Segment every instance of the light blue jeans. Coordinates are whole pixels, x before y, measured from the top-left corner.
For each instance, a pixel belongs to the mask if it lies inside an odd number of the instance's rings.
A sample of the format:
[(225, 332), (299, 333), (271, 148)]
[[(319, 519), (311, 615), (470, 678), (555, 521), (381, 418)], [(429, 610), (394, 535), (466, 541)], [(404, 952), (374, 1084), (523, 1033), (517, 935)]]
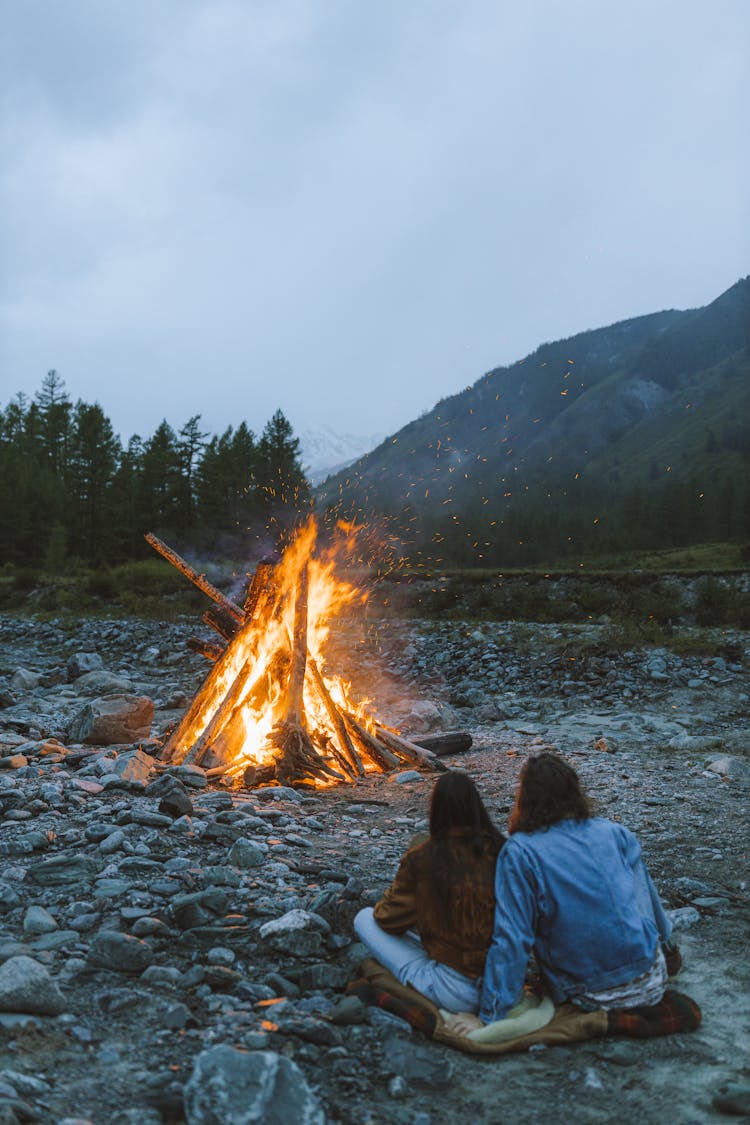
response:
[(449, 966), (429, 958), (417, 934), (411, 931), (399, 936), (386, 933), (375, 921), (373, 909), (369, 906), (360, 911), (354, 919), (354, 929), (360, 941), (367, 946), (374, 958), (387, 969), (403, 984), (407, 984), (426, 997), (439, 1007), (452, 1012), (477, 1012), (479, 1007), (482, 978), (471, 979)]

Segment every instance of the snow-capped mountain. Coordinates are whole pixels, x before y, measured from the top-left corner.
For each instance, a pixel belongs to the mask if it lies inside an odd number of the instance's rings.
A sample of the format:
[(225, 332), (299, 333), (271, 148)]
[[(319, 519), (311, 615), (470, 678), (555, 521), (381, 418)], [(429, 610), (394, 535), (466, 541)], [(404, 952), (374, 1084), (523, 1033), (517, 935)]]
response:
[(370, 435), (342, 434), (325, 427), (319, 428), (303, 428), (297, 432), (300, 443), (302, 465), (311, 484), (316, 485), (333, 473), (337, 472), (380, 444), (387, 435), (383, 434)]

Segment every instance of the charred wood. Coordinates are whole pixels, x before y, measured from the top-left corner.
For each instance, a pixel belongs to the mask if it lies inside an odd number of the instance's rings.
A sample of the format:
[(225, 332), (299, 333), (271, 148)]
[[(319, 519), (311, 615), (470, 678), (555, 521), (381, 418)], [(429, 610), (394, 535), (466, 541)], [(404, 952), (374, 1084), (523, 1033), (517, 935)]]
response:
[(222, 655), (225, 647), (219, 643), (209, 641), (196, 637), (188, 638), (187, 646), (190, 650), (204, 657), (213, 663)]
[(232, 640), (237, 633), (239, 627), (237, 621), (229, 614), (223, 611), (220, 607), (216, 606), (211, 608), (204, 612), (202, 619), (206, 625), (210, 627), (228, 642)]
[(399, 759), (379, 741), (373, 736), (348, 712), (343, 712), (343, 717), (353, 738), (363, 750), (366, 756), (370, 758), (379, 768), (386, 772), (399, 765)]
[(452, 732), (446, 734), (414, 739), (414, 744), (439, 756), (444, 756), (466, 752), (473, 746), (472, 736), (466, 732)]

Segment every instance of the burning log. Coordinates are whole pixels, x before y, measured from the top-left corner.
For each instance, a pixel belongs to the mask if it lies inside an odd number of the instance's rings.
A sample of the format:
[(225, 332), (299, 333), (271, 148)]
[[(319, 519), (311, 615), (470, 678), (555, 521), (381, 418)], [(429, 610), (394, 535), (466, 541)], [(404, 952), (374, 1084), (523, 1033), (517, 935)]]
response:
[[(177, 764), (182, 763), (195, 742), (192, 733), (195, 729), (203, 730), (210, 715), (223, 699), (227, 691), (221, 685), (231, 674), (232, 663), (234, 654), (233, 647), (229, 646), (224, 651), (213, 666), (201, 689), (195, 697), (190, 707), (166, 744), (162, 753), (162, 759)], [(251, 643), (252, 622), (246, 622), (238, 634), (238, 642), (246, 633)], [(236, 676), (231, 676), (231, 684)]]
[(244, 618), (243, 611), (234, 603), (214, 587), (204, 576), (199, 574), (171, 548), (151, 532), (144, 536), (151, 546), (204, 593), (240, 624)]
[(303, 725), (303, 694), (307, 656), (309, 569), (306, 562), (300, 571), (297, 583), (295, 602), (291, 665), (286, 696), (286, 714), (268, 738), (280, 751), (277, 761), (278, 778), (297, 775), (301, 767), (319, 777), (327, 774), (344, 781), (343, 776), (327, 766), (319, 757), (307, 731)]
[(317, 664), (313, 657), (308, 653), (308, 666), (310, 670), (313, 682), (321, 698), (339, 740), (342, 753), (348, 758), (350, 767), (360, 776), (364, 776), (364, 770), (361, 759), (358, 754), (348, 733), (344, 720), (335, 705), (326, 686)]
[(204, 612), (202, 619), (204, 623), (216, 632), (227, 642), (231, 641), (238, 631), (238, 621), (227, 612), (225, 612), (218, 606)]
[(217, 642), (212, 642), (196, 637), (192, 637), (187, 640), (187, 645), (190, 650), (198, 654), (203, 656), (211, 662), (215, 663), (225, 650), (225, 646)]
[(271, 589), (274, 583), (274, 577), (276, 565), (273, 561), (264, 560), (259, 563), (248, 588), (244, 603), (244, 613), (246, 617), (255, 617), (258, 613), (261, 601)]

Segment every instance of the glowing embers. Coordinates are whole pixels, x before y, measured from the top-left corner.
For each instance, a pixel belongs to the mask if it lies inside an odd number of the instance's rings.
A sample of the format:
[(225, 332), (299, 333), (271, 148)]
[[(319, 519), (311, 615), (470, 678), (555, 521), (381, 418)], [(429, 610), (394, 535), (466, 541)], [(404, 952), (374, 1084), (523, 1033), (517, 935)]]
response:
[(151, 536), (148, 541), (219, 606), (203, 618), (221, 634), (225, 646), (200, 644), (200, 649), (214, 664), (183, 718), (166, 745), (162, 757), (173, 763), (195, 763), (247, 786), (278, 782), (288, 784), (303, 782), (323, 786), (362, 777), (366, 772), (387, 770), (406, 762), (435, 768), (437, 758), (374, 721), (365, 710), (366, 701), (354, 704), (348, 683), (339, 676), (323, 673), (323, 651), (333, 620), (340, 611), (364, 600), (363, 592), (335, 575), (335, 545), (316, 557), (317, 526), (312, 518), (295, 536), (278, 563), (262, 563), (257, 567), (242, 608), (226, 599), (165, 545)]

